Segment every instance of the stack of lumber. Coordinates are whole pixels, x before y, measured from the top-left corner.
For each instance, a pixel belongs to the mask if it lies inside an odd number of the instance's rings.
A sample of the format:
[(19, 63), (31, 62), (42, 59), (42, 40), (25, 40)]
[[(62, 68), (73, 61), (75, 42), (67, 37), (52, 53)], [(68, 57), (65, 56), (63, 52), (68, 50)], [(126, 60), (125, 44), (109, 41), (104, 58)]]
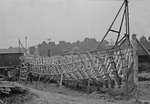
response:
[(14, 82), (4, 81), (0, 81), (0, 95), (4, 95), (4, 94), (8, 95), (14, 93), (21, 93), (26, 91), (27, 89), (24, 88), (20, 86), (16, 83)]

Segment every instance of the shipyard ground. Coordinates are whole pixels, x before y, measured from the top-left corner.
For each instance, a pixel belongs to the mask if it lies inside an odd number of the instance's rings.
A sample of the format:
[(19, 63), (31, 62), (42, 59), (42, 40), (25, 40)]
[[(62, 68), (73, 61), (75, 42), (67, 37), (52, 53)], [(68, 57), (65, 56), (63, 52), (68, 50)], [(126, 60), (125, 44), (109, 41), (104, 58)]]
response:
[[(32, 100), (30, 100), (25, 104), (135, 104), (135, 100), (133, 99), (127, 100), (118, 96), (118, 99), (114, 99), (113, 97), (106, 94), (100, 94), (96, 92), (91, 93), (89, 94), (81, 91), (73, 90), (68, 88), (62, 87), (61, 88), (59, 87), (55, 84), (44, 84), (40, 82), (41, 83), (36, 83), (31, 84), (29, 83), (24, 85), (29, 88), (30, 92), (34, 94), (35, 95)], [(140, 95), (144, 100), (149, 99), (150, 99), (150, 90), (149, 92), (145, 91), (148, 93), (140, 93)]]
[[(9, 104), (136, 104), (134, 99), (127, 100), (122, 98), (118, 96), (118, 99), (114, 99), (114, 98), (106, 94), (100, 94), (96, 92), (94, 92), (89, 94), (85, 92), (81, 91), (73, 90), (68, 88), (62, 87), (61, 88), (59, 87), (55, 84), (44, 84), (40, 82), (38, 83), (22, 83), (22, 86), (27, 88), (28, 89), (28, 93), (29, 94), (16, 96), (10, 99), (14, 101), (16, 99), (17, 101), (13, 103), (12, 102)], [(141, 96), (146, 99), (150, 99), (150, 89), (148, 93), (146, 90), (147, 94), (143, 93), (145, 94), (140, 93), (140, 97)], [(139, 103), (137, 104), (142, 104), (143, 103)], [(146, 103), (144, 104), (149, 104), (147, 103)], [(10, 103), (6, 103), (8, 104)]]

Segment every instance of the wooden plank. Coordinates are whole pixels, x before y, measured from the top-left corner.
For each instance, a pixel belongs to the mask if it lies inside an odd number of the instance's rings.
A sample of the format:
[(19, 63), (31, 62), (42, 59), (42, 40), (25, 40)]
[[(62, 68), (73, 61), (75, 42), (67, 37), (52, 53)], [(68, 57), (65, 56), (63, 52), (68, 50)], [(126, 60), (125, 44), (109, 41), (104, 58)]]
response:
[(74, 80), (78, 80), (81, 79), (81, 76), (78, 71), (75, 71), (71, 73), (77, 78)]
[(138, 75), (136, 76), (141, 77), (150, 78), (150, 73), (138, 73)]
[(138, 81), (138, 84), (137, 85), (143, 84), (141, 85), (146, 84), (150, 84), (150, 81)]
[(63, 79), (63, 74), (60, 75), (59, 87), (63, 86), (62, 85)]
[[(92, 61), (90, 61), (91, 63), (92, 70), (93, 70), (96, 76), (98, 76), (98, 70), (95, 69), (94, 64)], [(89, 59), (91, 60), (91, 59), (92, 57), (91, 58), (90, 53), (88, 53), (86, 54)], [(96, 78), (96, 77), (95, 76), (95, 78)]]

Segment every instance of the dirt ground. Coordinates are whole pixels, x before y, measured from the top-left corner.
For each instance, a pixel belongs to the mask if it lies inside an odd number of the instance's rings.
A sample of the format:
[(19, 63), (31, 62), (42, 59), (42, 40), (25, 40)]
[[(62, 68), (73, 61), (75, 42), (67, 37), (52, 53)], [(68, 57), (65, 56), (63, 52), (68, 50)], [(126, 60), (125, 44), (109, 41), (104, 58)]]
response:
[(84, 92), (75, 90), (72, 90), (68, 88), (63, 87), (59, 88), (56, 84), (46, 84), (46, 85), (42, 83), (36, 83), (32, 84), (25, 84), (25, 85), (30, 91), (36, 95), (33, 99), (26, 102), (25, 104), (134, 104), (134, 100), (115, 100), (109, 96), (105, 94), (98, 94), (95, 92), (88, 94)]
[[(28, 93), (23, 95), (16, 95), (12, 97), (10, 97), (9, 101), (10, 102), (5, 104), (150, 104), (150, 103), (135, 103), (135, 99), (133, 98), (132, 98), (129, 100), (124, 99), (120, 99), (120, 96), (118, 100), (115, 99), (111, 96), (107, 94), (98, 93), (98, 92), (89, 93), (77, 90), (64, 87), (59, 87), (55, 84), (45, 84), (41, 82), (34, 82), (32, 83), (24, 83), (18, 84), (21, 86), (27, 89), (28, 91)], [(139, 93), (138, 92), (140, 99), (146, 100), (146, 101), (150, 99), (150, 86), (148, 85), (146, 86), (139, 86), (141, 87)]]

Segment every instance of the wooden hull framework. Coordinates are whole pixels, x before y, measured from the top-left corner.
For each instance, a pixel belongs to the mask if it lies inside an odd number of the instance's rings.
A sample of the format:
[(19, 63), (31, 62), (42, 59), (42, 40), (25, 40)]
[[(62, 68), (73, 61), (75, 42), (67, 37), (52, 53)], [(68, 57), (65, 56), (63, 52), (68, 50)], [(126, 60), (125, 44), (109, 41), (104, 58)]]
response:
[(112, 79), (113, 80), (116, 82), (116, 86), (118, 86), (117, 84), (116, 73), (113, 72), (117, 72), (117, 75), (123, 80), (125, 80), (128, 69), (130, 68), (132, 63), (133, 63), (132, 50), (131, 48), (127, 48), (123, 50), (113, 50), (106, 53), (105, 52), (97, 51), (90, 53), (89, 52), (83, 53), (75, 53), (71, 55), (58, 56), (54, 57), (37, 57), (30, 61), (31, 66), (30, 69), (30, 73), (31, 71), (33, 75), (39, 75), (40, 77), (45, 76), (49, 76), (49, 79), (55, 80), (61, 83), (64, 81), (69, 81), (88, 80), (93, 80), (103, 82), (106, 80)]

